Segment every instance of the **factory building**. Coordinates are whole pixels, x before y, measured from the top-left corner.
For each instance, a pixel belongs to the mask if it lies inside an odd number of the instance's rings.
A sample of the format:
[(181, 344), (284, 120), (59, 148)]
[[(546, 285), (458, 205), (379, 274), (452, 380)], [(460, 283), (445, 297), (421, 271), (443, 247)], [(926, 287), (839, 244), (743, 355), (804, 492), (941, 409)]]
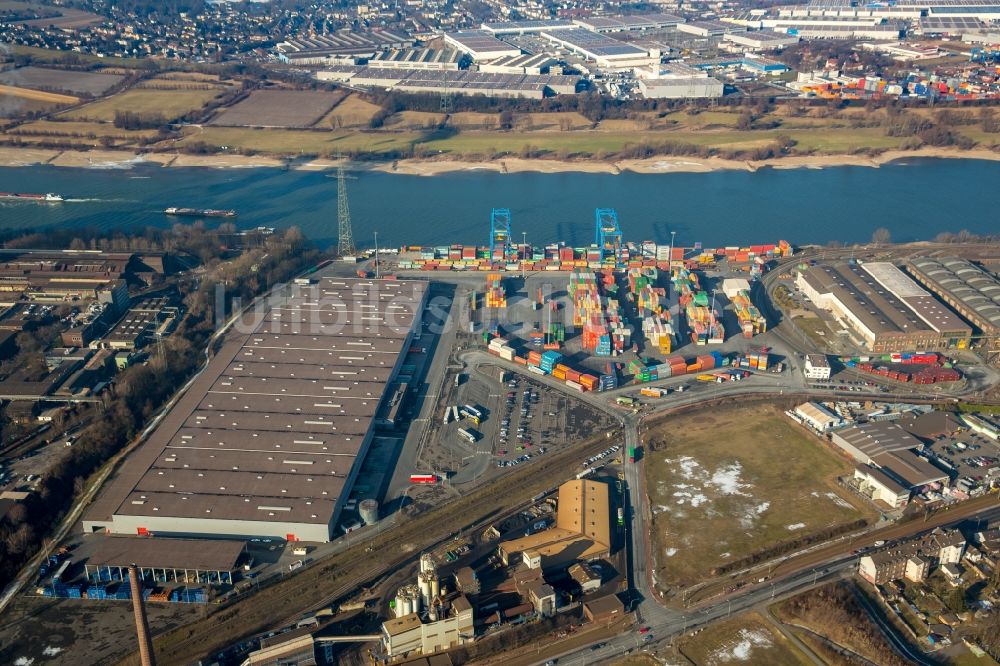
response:
[(603, 34), (580, 28), (570, 30), (544, 31), (540, 36), (605, 68), (620, 69), (649, 66), (659, 62), (660, 58), (660, 50), (649, 50), (611, 38)]
[(287, 64), (304, 65), (325, 64), (345, 56), (368, 55), (387, 49), (400, 49), (412, 46), (414, 40), (409, 35), (383, 30), (373, 30), (363, 33), (343, 31), (332, 34), (296, 38), (288, 40), (277, 45), (276, 54), (280, 61)]
[(256, 536), (322, 542), (330, 540), (373, 437), (375, 416), (403, 362), (427, 295), (422, 282), (325, 278), (312, 285), (297, 285), (290, 296), (270, 306), (248, 333), (233, 334), (141, 447), (134, 452), (84, 516), (84, 530), (143, 535)]
[(419, 49), (393, 49), (377, 53), (367, 61), (370, 67), (391, 68), (421, 70), (443, 70), (458, 71), (462, 53), (453, 50)]
[(594, 559), (609, 556), (611, 546), (610, 511), (608, 487), (606, 483), (582, 479), (565, 482), (559, 489), (555, 524), (549, 528), (524, 537), (500, 543), (499, 554), (505, 564), (511, 564), (521, 560), (530, 568), (547, 570), (566, 566), (576, 561)]
[(502, 58), (478, 65), (478, 70), (483, 73), (500, 74), (518, 74), (541, 75), (549, 72), (550, 67), (558, 63), (555, 59), (545, 54), (523, 54)]
[[(919, 283), (932, 291), (981, 333), (988, 336), (1000, 336), (1000, 279), (965, 259), (946, 257), (942, 258), (920, 258), (909, 261), (907, 269)], [(994, 340), (994, 347), (1000, 347), (1000, 340)]]
[(797, 271), (796, 285), (817, 307), (830, 311), (843, 326), (853, 332), (870, 351), (883, 353), (953, 348), (962, 346), (972, 332), (960, 320), (893, 266), (875, 263), (871, 269), (855, 263), (815, 266)]
[(614, 17), (603, 16), (599, 17), (588, 17), (574, 20), (575, 25), (590, 31), (599, 33), (612, 32), (629, 32), (651, 30), (662, 30), (676, 27), (685, 22), (684, 18), (670, 14), (660, 13), (646, 13)]
[(680, 62), (672, 62), (665, 64), (655, 64), (648, 68), (637, 70), (639, 89), (646, 98), (708, 98), (721, 97), (724, 89), (722, 82), (708, 75), (705, 71)]
[(468, 30), (444, 34), (445, 42), (462, 52), (466, 53), (477, 61), (520, 55), (521, 50), (517, 47), (497, 39), (491, 33), (484, 30)]
[(572, 29), (578, 26), (574, 22), (566, 20), (524, 20), (520, 21), (483, 22), (481, 26), (482, 30), (494, 35), (513, 35), (536, 34), (548, 30), (557, 30)]
[(464, 594), (453, 592), (448, 594), (442, 589), (436, 566), (431, 556), (426, 554), (421, 557), (417, 583), (403, 586), (398, 590), (393, 604), (395, 617), (384, 622), (382, 626), (382, 638), (387, 656), (395, 657), (418, 654), (429, 654), (459, 646), (475, 639), (474, 612), (471, 604)]
[(677, 28), (679, 32), (685, 33), (699, 37), (706, 38), (720, 38), (730, 33), (745, 32), (746, 28), (733, 24), (720, 21), (708, 20), (702, 20), (679, 24)]
[(447, 92), (454, 95), (485, 95), (493, 97), (508, 97), (541, 99), (547, 94), (574, 94), (580, 81), (580, 76), (558, 75), (496, 74), (479, 71), (434, 71), (339, 65), (327, 68), (315, 74), (318, 80), (347, 83), (353, 86), (374, 87), (411, 92)]

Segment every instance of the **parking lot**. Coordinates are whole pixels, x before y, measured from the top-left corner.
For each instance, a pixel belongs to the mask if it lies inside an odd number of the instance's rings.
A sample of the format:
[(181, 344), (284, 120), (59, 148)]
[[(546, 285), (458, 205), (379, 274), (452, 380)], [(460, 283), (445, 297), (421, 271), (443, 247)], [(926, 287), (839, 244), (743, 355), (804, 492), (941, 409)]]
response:
[(952, 436), (942, 436), (926, 447), (928, 454), (936, 457), (935, 463), (953, 474), (953, 485), (958, 489), (978, 495), (977, 487), (983, 488), (988, 486), (991, 479), (1000, 476), (1000, 446), (991, 439), (971, 431), (965, 430)]

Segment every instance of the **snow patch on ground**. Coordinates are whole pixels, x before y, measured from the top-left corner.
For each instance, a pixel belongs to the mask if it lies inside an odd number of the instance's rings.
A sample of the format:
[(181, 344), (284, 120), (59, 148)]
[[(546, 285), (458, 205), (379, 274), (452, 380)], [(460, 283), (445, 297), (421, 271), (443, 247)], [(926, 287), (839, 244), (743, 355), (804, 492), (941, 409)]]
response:
[(707, 662), (711, 664), (725, 663), (737, 661), (749, 661), (754, 648), (768, 648), (774, 645), (770, 634), (763, 630), (742, 628), (736, 635), (733, 640), (728, 641), (710, 654)]
[(749, 507), (744, 515), (740, 519), (740, 523), (743, 528), (748, 529), (752, 527), (756, 521), (757, 517), (764, 513), (769, 507), (769, 502), (765, 501), (753, 506)]
[(747, 496), (743, 489), (750, 487), (748, 484), (741, 483), (740, 478), (742, 467), (739, 462), (734, 462), (718, 469), (713, 473), (708, 483), (716, 487), (723, 495), (740, 495)]
[(47, 646), (42, 651), (43, 656), (50, 657), (58, 656), (63, 650), (61, 647)]
[(796, 523), (788, 525), (786, 525), (786, 529), (790, 530), (788, 531), (793, 531), (798, 530), (804, 528), (807, 524), (799, 522), (801, 523)]
[(835, 493), (831, 492), (828, 492), (824, 494), (836, 504), (841, 507), (847, 509), (853, 509), (853, 505), (848, 502)]
[(676, 549), (671, 547), (666, 549), (665, 554), (667, 557), (671, 557), (675, 555), (678, 551), (677, 547)]
[(35, 659), (26, 657), (19, 657), (13, 662), (14, 666), (30, 666), (34, 663)]
[(654, 515), (657, 514), (664, 512), (669, 510), (669, 507), (664, 505), (657, 505), (653, 507), (653, 511)]
[(697, 507), (705, 503), (708, 499), (705, 495), (698, 493), (700, 494), (693, 495), (690, 499), (690, 503), (692, 507)]
[(720, 558), (723, 559), (731, 557), (731, 553), (729, 552), (725, 552), (719, 555)]

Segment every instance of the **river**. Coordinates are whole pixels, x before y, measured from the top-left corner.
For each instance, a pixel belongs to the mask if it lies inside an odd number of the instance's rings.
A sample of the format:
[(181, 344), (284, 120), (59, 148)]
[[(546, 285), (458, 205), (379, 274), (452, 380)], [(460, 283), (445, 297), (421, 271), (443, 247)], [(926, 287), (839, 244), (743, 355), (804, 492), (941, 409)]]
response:
[[(626, 239), (669, 241), (671, 231), (677, 232), (677, 244), (714, 246), (772, 242), (782, 238), (795, 243), (868, 242), (875, 227), (888, 227), (894, 241), (930, 240), (941, 231), (998, 232), (995, 189), (1000, 180), (1000, 161), (914, 159), (873, 168), (857, 167), (663, 174), (624, 174), (458, 172), (428, 177), (355, 170), (347, 182), (355, 240), (359, 246), (371, 246), (375, 230), (383, 247), (410, 244), (487, 243), (491, 207), (511, 208), (514, 237), (519, 242), (523, 231), (535, 245), (562, 240), (576, 247), (593, 242), (594, 208), (615, 208)], [(296, 225), (324, 247), (337, 242), (336, 178), (334, 173), (266, 168), (240, 169), (171, 168), (142, 164), (120, 169), (77, 169), (43, 165), (0, 168), (0, 191), (58, 193), (68, 200), (59, 204), (0, 201), (0, 230), (54, 227), (138, 228), (169, 226), (178, 220), (162, 214), (167, 206), (237, 209), (239, 227)]]

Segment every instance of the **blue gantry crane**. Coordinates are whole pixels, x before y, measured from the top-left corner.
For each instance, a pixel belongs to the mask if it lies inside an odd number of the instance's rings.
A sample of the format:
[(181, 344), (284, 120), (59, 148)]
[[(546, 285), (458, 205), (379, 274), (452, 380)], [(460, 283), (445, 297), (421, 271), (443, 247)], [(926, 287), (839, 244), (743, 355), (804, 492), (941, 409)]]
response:
[(622, 267), (622, 233), (620, 228), (616, 211), (609, 208), (597, 208), (595, 212), (595, 243), (601, 251), (603, 261), (609, 257), (613, 258), (615, 267)]
[(491, 261), (512, 261), (515, 257), (515, 253), (511, 238), (511, 214), (508, 208), (493, 208), (491, 215), (489, 248)]

